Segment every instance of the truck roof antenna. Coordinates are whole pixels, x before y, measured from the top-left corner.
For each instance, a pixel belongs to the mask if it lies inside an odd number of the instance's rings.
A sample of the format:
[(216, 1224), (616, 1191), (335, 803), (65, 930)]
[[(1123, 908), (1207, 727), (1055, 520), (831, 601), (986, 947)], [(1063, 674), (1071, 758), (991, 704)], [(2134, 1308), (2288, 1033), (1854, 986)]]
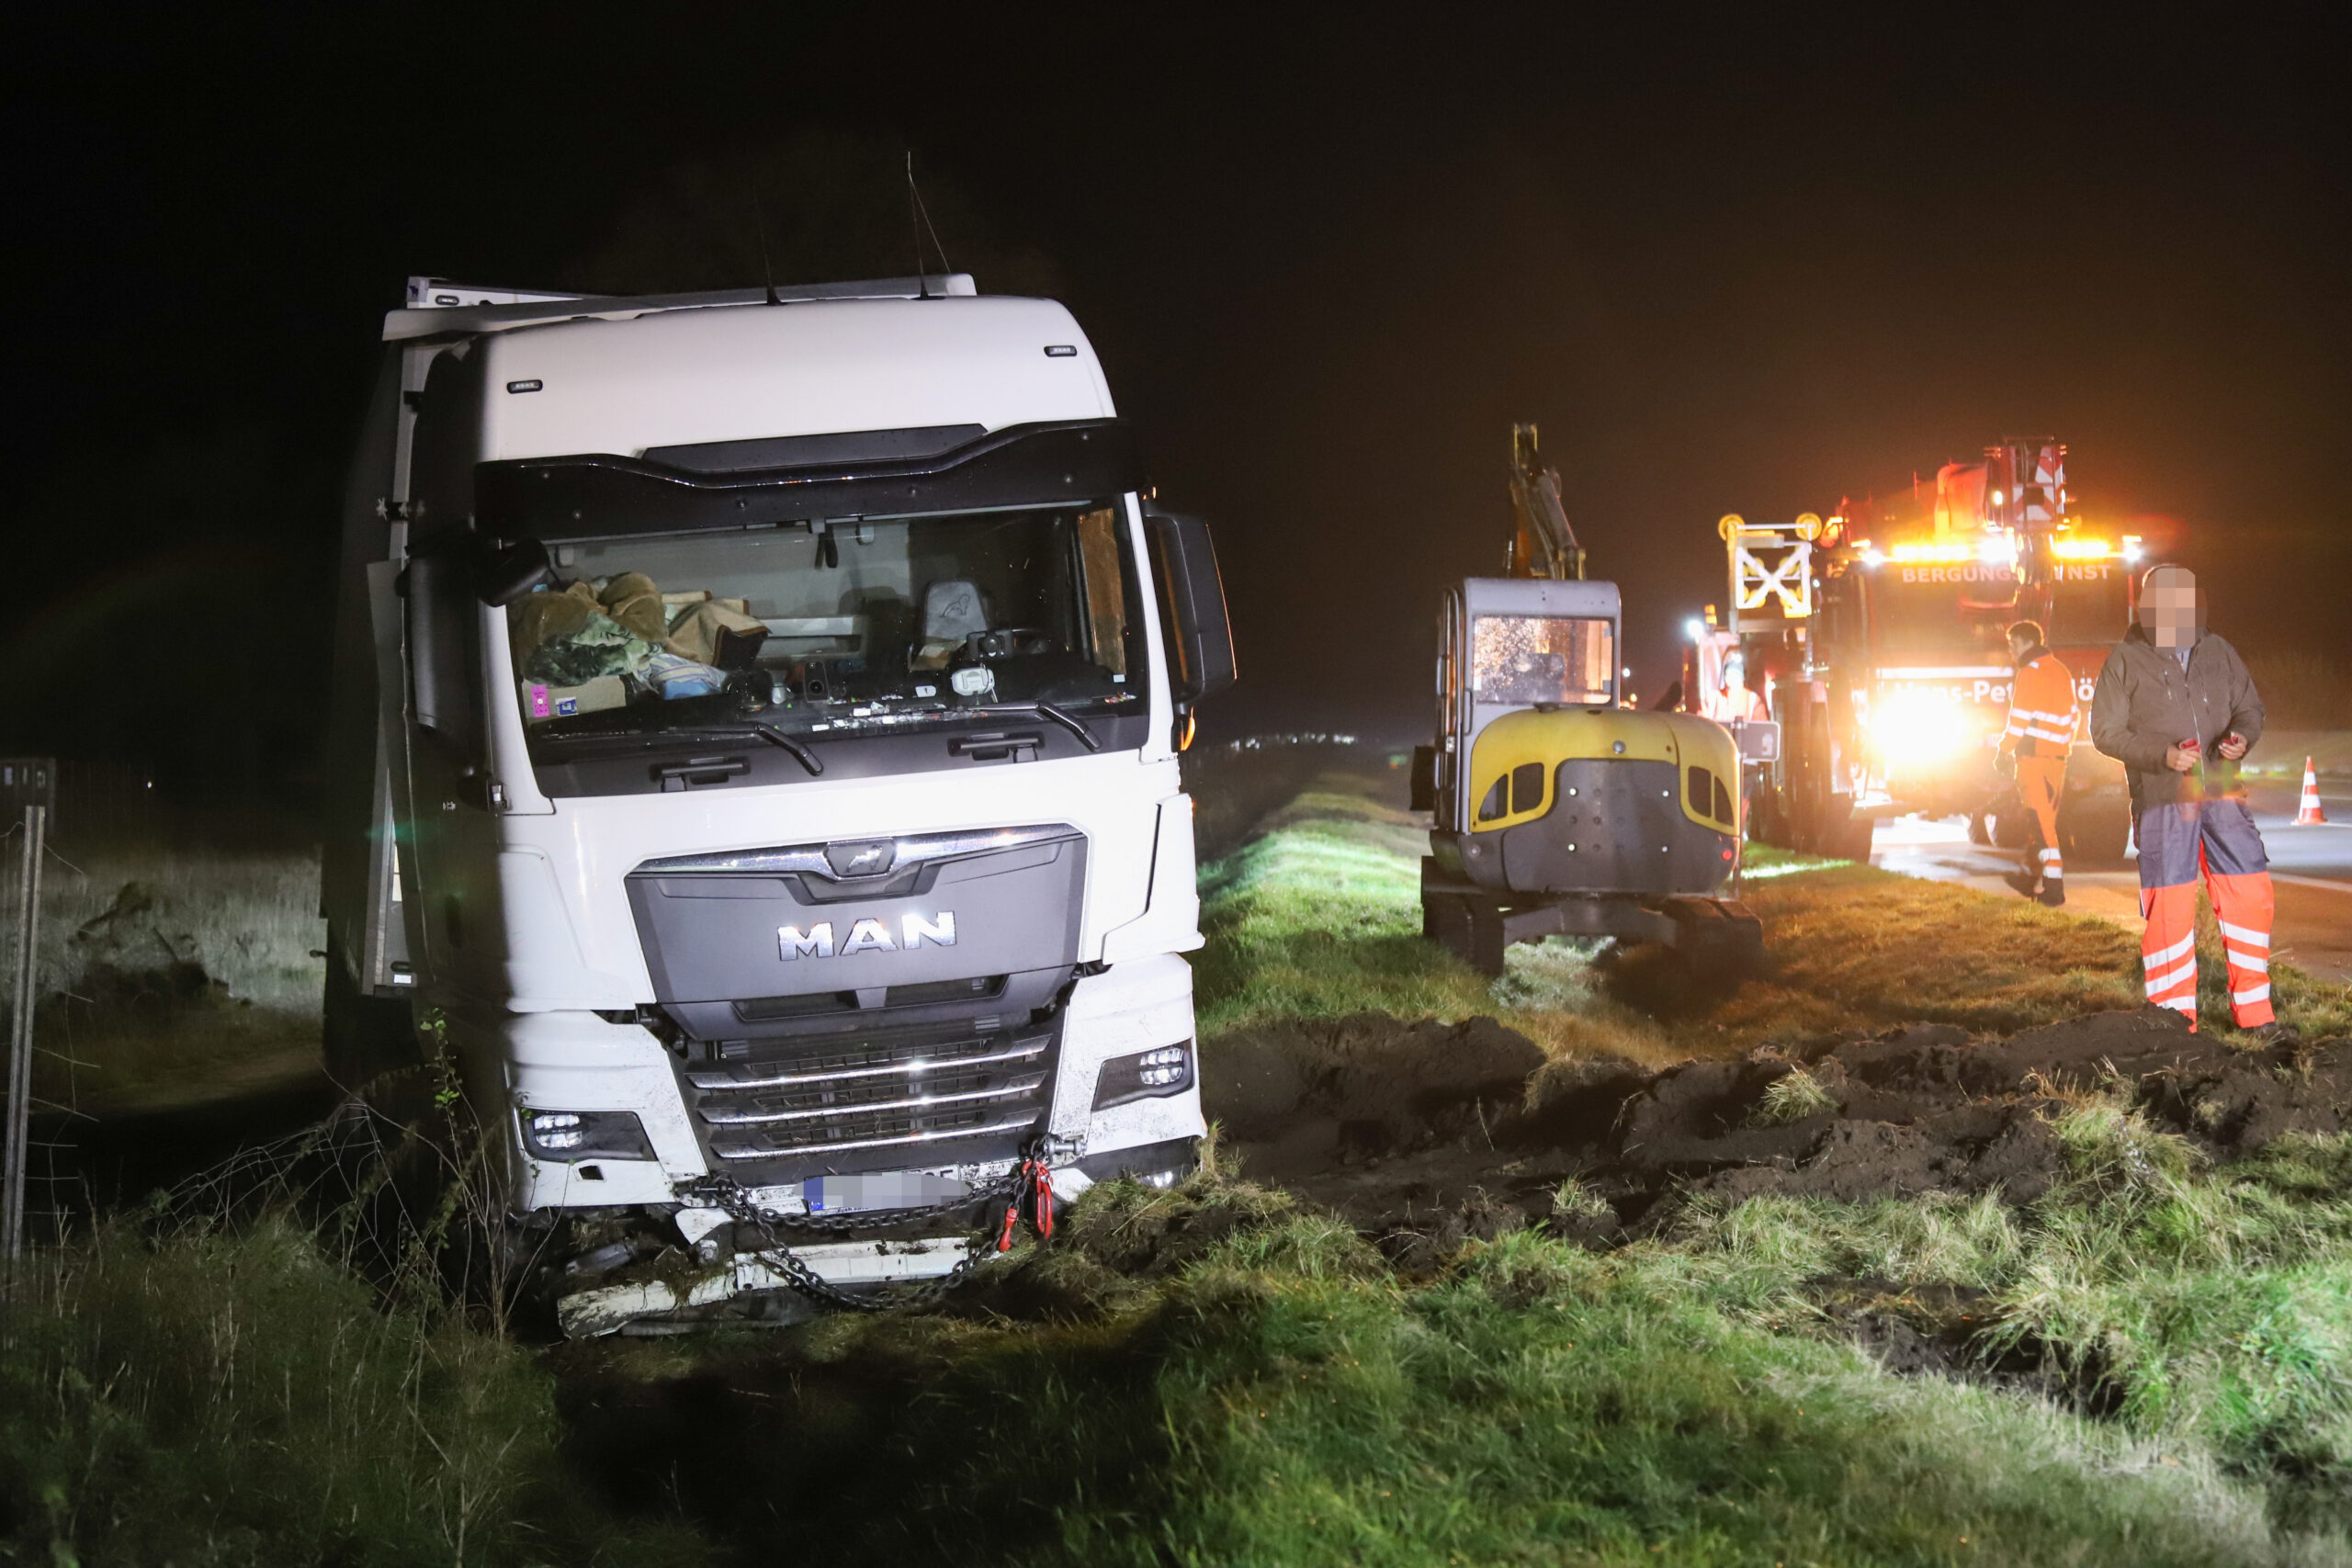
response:
[(915, 243), (916, 273), (920, 298), (929, 299), (927, 278), (923, 265), (923, 236), (928, 231), (932, 249), (939, 257), (944, 274), (952, 269), (920, 195), (912, 170), (911, 152), (910, 148), (906, 153), (906, 175), (910, 203), (910, 220)]
[(755, 214), (755, 222), (762, 260), (766, 305), (775, 306), (781, 304), (775, 286), (764, 224), (763, 205), (755, 188), (752, 194)]

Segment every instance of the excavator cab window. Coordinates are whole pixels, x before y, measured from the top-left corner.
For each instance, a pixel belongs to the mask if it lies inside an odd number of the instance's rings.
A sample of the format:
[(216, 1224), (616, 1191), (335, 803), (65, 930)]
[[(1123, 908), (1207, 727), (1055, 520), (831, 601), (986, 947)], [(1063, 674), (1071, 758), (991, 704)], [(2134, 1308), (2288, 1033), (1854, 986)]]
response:
[(1603, 706), (1613, 705), (1616, 672), (1613, 624), (1608, 619), (1594, 617), (1478, 615), (1473, 624), (1470, 671), (1473, 699), (1482, 704)]

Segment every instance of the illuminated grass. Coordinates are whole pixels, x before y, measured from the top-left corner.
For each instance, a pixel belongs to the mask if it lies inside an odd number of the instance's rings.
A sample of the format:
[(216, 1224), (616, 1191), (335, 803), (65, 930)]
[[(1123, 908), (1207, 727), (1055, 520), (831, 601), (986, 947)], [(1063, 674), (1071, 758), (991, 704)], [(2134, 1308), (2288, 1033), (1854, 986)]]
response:
[[(1725, 998), (1695, 994), (1661, 954), (1650, 954), (1617, 981), (1605, 982), (1590, 943), (1511, 947), (1505, 976), (1490, 982), (1419, 937), (1419, 861), (1427, 845), (1421, 819), (1380, 803), (1375, 781), (1329, 773), (1265, 822), (1260, 837), (1203, 872), (1204, 950), (1194, 958), (1203, 1036), (1288, 1018), (1329, 1019), (1374, 1010), (1403, 1018), (1496, 1016), (1556, 1054), (1617, 1053), (1645, 1063), (1742, 1053), (1758, 1043), (1927, 1020), (1998, 1032), (2141, 1003), (2137, 939), (2108, 922), (1858, 865), (1758, 853), (1777, 874), (1750, 879), (1744, 898), (1764, 922), (1764, 970)], [(2352, 989), (2327, 986), (2282, 964), (2276, 983), (2282, 1011), (2312, 1032), (2352, 1026)], [(2218, 948), (2208, 965), (2209, 1017), (2225, 1018)]]
[(1916, 1020), (1951, 1022), (1974, 1030), (2003, 1032), (2093, 1011), (2136, 1007), (2142, 1002), (2137, 938), (2109, 923), (1951, 886), (1848, 864), (1749, 885), (1746, 901), (1764, 922), (1768, 974), (1727, 1001), (1711, 1020), (1743, 1038), (1809, 1029), (1871, 1028)]
[(1865, 1280), (1891, 1314), (1949, 1329), (1953, 1324), (1922, 1294), (1942, 1287), (1981, 1293), (1959, 1330), (1977, 1362), (2039, 1365), (2050, 1382), (2153, 1441), (2203, 1449), (2237, 1472), (2267, 1478), (2283, 1515), (2349, 1525), (2341, 1489), (2352, 1471), (2352, 1139), (2287, 1136), (2254, 1158), (2208, 1171), (2190, 1145), (2094, 1094), (2056, 1119), (2071, 1178), (2022, 1210), (2005, 1206), (1998, 1196), (1933, 1195), (1859, 1204), (1761, 1198), (1728, 1210), (1696, 1206), (1669, 1238), (1627, 1250), (1614, 1266), (1701, 1296), (1756, 1325), (1788, 1328), (1814, 1322), (1825, 1280)]
[(1419, 867), (1428, 832), (1415, 817), (1379, 803), (1376, 783), (1345, 774), (1328, 774), (1266, 822), (1260, 837), (1202, 873), (1204, 950), (1193, 956), (1199, 1025), (1204, 1039), (1241, 1027), (1292, 1019), (1331, 1019), (1371, 1010), (1403, 1018), (1498, 1016), (1556, 1054), (1611, 1052), (1659, 1064), (1679, 1054), (1652, 1022), (1600, 994), (1589, 960), (1590, 947), (1556, 942), (1510, 949), (1507, 975), (1491, 982), (1420, 936)]
[(1196, 992), (1205, 1032), (1276, 1017), (1327, 1018), (1375, 1008), (1408, 1016), (1456, 1017), (1490, 1009), (1486, 981), (1419, 936), (1419, 858), (1427, 835), (1402, 814), (1383, 807), (1344, 775), (1328, 775), (1273, 818), (1267, 832), (1202, 873), (1205, 948), (1194, 957)]

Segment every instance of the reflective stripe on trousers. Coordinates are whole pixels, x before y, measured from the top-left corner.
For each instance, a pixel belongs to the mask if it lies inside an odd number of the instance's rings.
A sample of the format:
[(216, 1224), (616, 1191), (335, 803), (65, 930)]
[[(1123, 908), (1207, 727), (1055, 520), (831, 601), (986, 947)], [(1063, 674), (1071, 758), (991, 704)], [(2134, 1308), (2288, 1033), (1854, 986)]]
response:
[(2243, 1029), (2272, 1022), (2268, 964), (2274, 896), (2261, 837), (2243, 800), (2224, 798), (2159, 805), (2143, 811), (2136, 825), (2143, 918), (2143, 971), (2148, 1001), (2195, 1016), (2197, 972), (2195, 943), (2196, 883), (2201, 872), (2220, 925), (2226, 960), (2233, 1019)]
[(2045, 882), (2064, 879), (2064, 866), (2059, 846), (2057, 816), (2066, 767), (2066, 758), (2019, 755), (2016, 761), (2016, 783), (2019, 795), (2029, 811), (2035, 830), (2028, 846), (2032, 864)]

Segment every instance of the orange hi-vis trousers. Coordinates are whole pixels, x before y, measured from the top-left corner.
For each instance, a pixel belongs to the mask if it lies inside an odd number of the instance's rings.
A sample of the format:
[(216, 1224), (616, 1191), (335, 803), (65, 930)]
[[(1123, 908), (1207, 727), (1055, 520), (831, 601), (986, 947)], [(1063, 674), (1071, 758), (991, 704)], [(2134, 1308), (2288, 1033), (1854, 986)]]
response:
[(2143, 963), (2147, 1000), (2185, 1013), (2194, 1028), (2197, 1009), (2196, 885), (2201, 871), (2223, 939), (2233, 1021), (2241, 1028), (2252, 1029), (2274, 1021), (2268, 970), (2274, 897), (2263, 842), (2243, 799), (2215, 798), (2152, 806), (2140, 814), (2136, 832), (2143, 918)]
[(2064, 874), (2057, 821), (2067, 761), (2065, 758), (2019, 755), (2016, 761), (2016, 785), (2039, 831), (2028, 852), (2035, 858), (2034, 869), (2045, 884), (2063, 883)]

